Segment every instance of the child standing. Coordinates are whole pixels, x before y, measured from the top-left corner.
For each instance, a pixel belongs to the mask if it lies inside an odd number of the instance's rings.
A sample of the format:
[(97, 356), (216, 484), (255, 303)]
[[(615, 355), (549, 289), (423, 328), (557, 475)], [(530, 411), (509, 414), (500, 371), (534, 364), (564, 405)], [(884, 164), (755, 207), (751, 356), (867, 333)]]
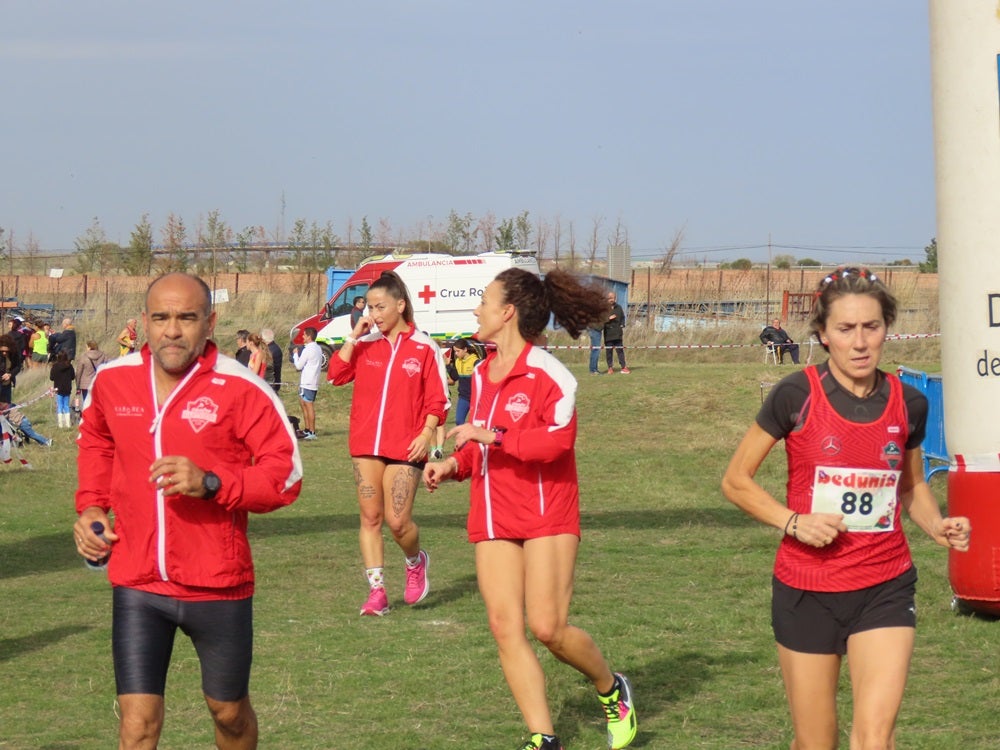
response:
[(56, 395), (57, 425), (62, 428), (71, 428), (70, 401), (75, 373), (66, 351), (59, 351), (50, 370), (50, 379), (54, 384)]

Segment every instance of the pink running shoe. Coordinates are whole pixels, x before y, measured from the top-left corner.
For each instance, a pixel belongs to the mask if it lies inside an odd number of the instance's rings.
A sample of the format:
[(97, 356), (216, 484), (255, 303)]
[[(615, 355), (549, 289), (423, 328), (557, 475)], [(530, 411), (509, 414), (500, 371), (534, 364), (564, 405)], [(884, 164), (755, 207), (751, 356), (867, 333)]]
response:
[(388, 614), (390, 609), (386, 592), (384, 587), (371, 588), (368, 600), (361, 606), (360, 613), (363, 616), (382, 616)]
[(404, 594), (404, 599), (407, 604), (413, 605), (423, 600), (429, 592), (429, 582), (427, 573), (429, 566), (429, 554), (421, 549), (419, 553), (420, 562), (416, 566), (406, 568), (406, 584)]

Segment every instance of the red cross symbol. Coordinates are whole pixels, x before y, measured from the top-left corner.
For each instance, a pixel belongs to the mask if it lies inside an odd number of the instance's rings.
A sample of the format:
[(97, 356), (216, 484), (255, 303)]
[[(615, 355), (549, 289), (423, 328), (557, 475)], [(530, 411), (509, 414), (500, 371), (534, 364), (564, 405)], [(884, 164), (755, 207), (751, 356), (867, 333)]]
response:
[(416, 295), (422, 300), (424, 304), (430, 304), (430, 299), (436, 296), (436, 292), (432, 291), (429, 285), (425, 285), (423, 290)]

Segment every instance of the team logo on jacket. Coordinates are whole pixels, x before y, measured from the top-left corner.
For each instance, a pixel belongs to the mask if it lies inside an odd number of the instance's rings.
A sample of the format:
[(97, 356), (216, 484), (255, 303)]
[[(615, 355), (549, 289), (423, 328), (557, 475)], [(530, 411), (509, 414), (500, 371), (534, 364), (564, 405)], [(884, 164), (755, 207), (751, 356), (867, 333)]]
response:
[(895, 469), (900, 463), (902, 456), (902, 451), (898, 443), (891, 441), (883, 447), (881, 457), (891, 469)]
[(182, 419), (186, 420), (194, 431), (198, 433), (209, 423), (216, 423), (218, 418), (218, 406), (209, 397), (201, 397), (194, 401), (189, 401), (181, 414)]
[(839, 454), (842, 448), (840, 441), (836, 436), (828, 435), (821, 443), (820, 448), (823, 454), (829, 456), (833, 456)]
[(401, 365), (402, 368), (411, 378), (419, 373), (421, 368), (419, 360), (412, 357), (405, 360)]
[(526, 394), (522, 393), (518, 393), (511, 396), (504, 408), (514, 422), (518, 421), (530, 410), (530, 400)]

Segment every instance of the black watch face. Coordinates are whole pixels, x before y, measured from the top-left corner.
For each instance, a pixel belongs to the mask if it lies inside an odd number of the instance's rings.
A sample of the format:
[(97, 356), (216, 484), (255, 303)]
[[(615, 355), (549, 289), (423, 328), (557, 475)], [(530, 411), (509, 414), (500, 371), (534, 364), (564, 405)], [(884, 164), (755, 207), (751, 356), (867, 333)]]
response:
[(218, 476), (210, 472), (205, 474), (203, 481), (203, 485), (206, 491), (211, 495), (216, 494), (221, 488), (221, 481)]

